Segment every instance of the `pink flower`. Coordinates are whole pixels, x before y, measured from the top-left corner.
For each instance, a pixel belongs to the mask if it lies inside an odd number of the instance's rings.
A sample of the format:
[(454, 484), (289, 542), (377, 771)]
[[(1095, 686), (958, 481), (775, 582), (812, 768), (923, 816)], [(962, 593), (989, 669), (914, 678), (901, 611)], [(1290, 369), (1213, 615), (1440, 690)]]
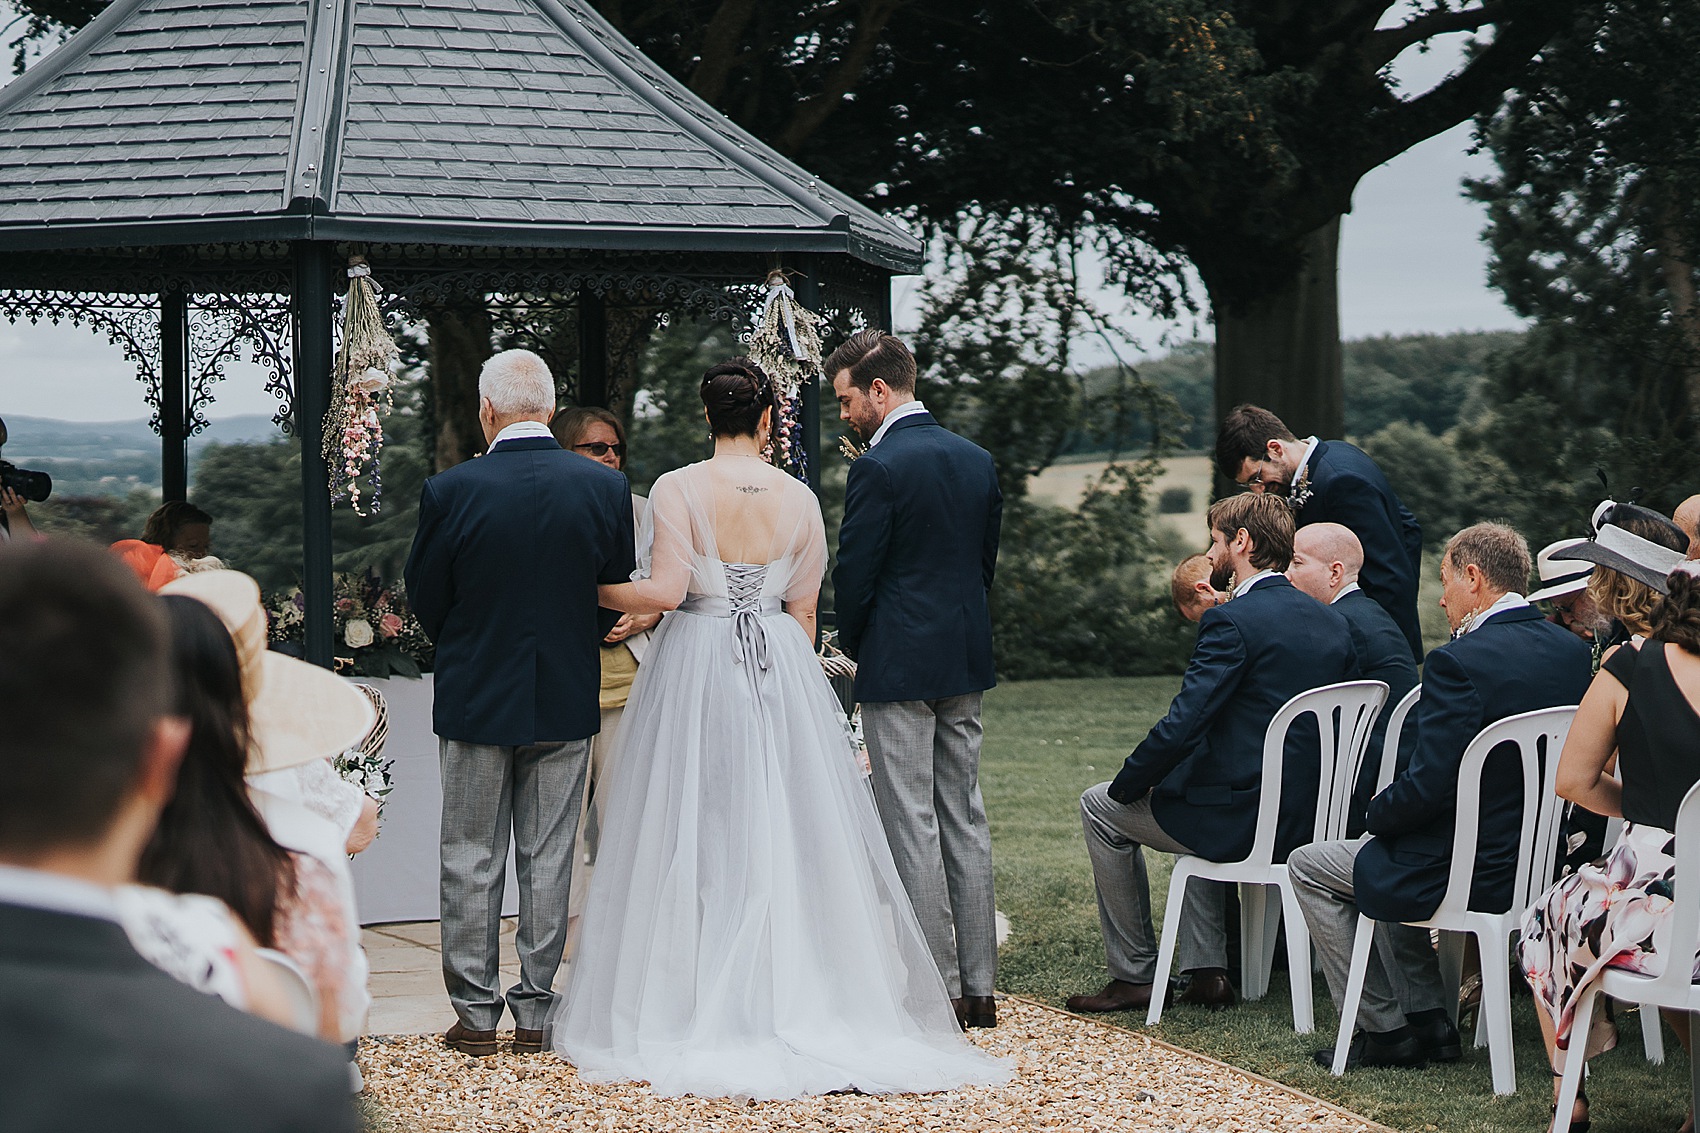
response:
[(337, 600), (335, 605), (337, 612), (347, 613), (352, 611), (355, 605), (353, 599), (344, 597)]
[(394, 613), (385, 613), (380, 621), (380, 633), (387, 638), (393, 638), (401, 632), (403, 625), (401, 617)]

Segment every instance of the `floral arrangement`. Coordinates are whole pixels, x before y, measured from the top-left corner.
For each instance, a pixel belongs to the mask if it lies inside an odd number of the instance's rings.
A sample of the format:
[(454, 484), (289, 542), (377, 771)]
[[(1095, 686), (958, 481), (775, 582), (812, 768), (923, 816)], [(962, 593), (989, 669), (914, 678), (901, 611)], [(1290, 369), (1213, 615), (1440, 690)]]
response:
[(331, 404), (324, 423), (323, 455), (333, 478), (332, 501), (345, 495), (356, 514), (369, 514), (362, 509), (359, 477), (370, 467), (373, 489), (372, 512), (379, 508), (379, 456), (383, 443), (381, 416), (393, 409), (393, 386), (390, 369), (400, 353), (385, 327), (376, 299), (378, 289), (362, 257), (351, 257), (347, 272), (350, 282), (344, 305), (344, 326), (333, 379)]
[(383, 755), (389, 732), (388, 705), (382, 693), (369, 685), (355, 684), (368, 699), (375, 710), (375, 724), (360, 744), (347, 750), (333, 760), (333, 766), (339, 776), (375, 801), (381, 818), (388, 795), (393, 788), (393, 760), (385, 759)]
[(770, 462), (804, 479), (807, 475), (806, 458), (802, 446), (801, 391), (804, 381), (818, 381), (822, 362), (821, 317), (800, 305), (783, 269), (774, 269), (766, 277), (763, 307), (748, 338), (750, 356), (772, 380), (776, 403), (776, 419), (766, 455)]
[[(361, 574), (339, 573), (333, 577), (333, 621), (338, 671), (378, 678), (394, 676), (416, 678), (431, 667), (433, 646), (407, 604), (400, 584), (386, 585), (373, 573)], [(268, 603), (272, 642), (300, 644), (304, 639), (305, 599), (298, 587)]]

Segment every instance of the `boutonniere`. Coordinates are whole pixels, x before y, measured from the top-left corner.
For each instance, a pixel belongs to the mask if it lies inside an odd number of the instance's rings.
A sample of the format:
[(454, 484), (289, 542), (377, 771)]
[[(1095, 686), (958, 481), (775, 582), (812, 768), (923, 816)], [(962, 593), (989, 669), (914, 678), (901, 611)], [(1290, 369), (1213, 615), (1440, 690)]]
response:
[(1295, 512), (1303, 508), (1310, 500), (1314, 493), (1310, 485), (1310, 475), (1307, 468), (1294, 483), (1289, 490), (1287, 498), (1290, 509)]
[(867, 447), (857, 444), (849, 435), (841, 435), (839, 439), (839, 449), (847, 461), (853, 462), (867, 452)]

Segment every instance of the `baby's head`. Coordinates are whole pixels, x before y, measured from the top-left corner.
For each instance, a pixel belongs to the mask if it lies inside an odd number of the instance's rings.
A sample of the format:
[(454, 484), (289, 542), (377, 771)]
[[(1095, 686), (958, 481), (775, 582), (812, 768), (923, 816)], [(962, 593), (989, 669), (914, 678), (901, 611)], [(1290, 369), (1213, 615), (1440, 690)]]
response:
[(1186, 620), (1198, 622), (1205, 611), (1225, 601), (1227, 596), (1216, 590), (1211, 581), (1211, 567), (1206, 554), (1194, 554), (1181, 561), (1174, 569), (1171, 579), (1171, 596), (1176, 609)]

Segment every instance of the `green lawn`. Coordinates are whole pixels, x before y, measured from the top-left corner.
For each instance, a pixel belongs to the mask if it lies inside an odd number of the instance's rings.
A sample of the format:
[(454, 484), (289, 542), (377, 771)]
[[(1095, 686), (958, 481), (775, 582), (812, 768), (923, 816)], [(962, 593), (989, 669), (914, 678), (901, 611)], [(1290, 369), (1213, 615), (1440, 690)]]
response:
[[(1106, 979), (1091, 876), (1079, 820), (1078, 795), (1088, 786), (1111, 778), (1124, 756), (1162, 714), (1179, 681), (1173, 677), (1011, 683), (987, 696), (981, 778), (994, 841), (998, 905), (1010, 918), (1013, 932), (1000, 954), (999, 988), (1059, 1006), (1068, 995), (1099, 988)], [(1155, 1035), (1324, 1097), (1397, 1129), (1460, 1132), (1544, 1129), (1551, 1089), (1528, 996), (1513, 999), (1519, 1093), (1505, 1099), (1493, 1096), (1486, 1050), (1470, 1051), (1460, 1064), (1417, 1071), (1355, 1071), (1337, 1080), (1310, 1062), (1311, 1050), (1332, 1044), (1337, 1018), (1320, 975), (1315, 979), (1317, 1034), (1294, 1034), (1286, 978), (1277, 972), (1266, 1000), (1221, 1012), (1182, 1008), (1167, 1011)], [(1687, 1062), (1668, 1030), (1665, 1042), (1673, 1057), (1661, 1068), (1644, 1061), (1635, 1015), (1621, 1020), (1621, 1048), (1599, 1059), (1589, 1089), (1599, 1133), (1673, 1133), (1686, 1113)], [(1170, 858), (1152, 853), (1153, 908), (1162, 911)], [(1143, 1013), (1111, 1017), (1132, 1029), (1143, 1029)]]

